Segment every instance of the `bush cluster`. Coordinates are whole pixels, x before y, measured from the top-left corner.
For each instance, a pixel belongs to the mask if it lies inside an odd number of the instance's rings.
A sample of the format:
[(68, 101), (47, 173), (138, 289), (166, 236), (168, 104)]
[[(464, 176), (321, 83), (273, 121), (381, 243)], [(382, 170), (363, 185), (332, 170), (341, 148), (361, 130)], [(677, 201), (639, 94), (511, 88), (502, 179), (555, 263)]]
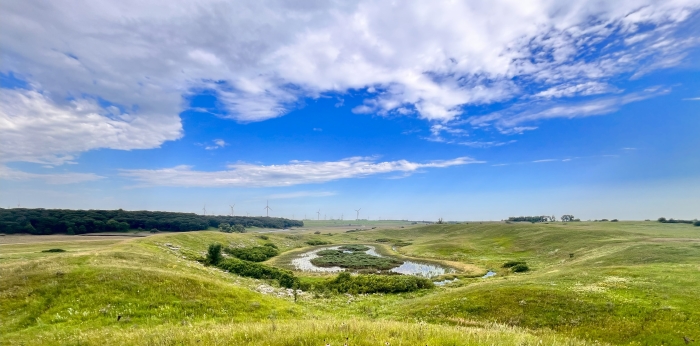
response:
[(59, 248), (54, 248), (50, 249), (40, 251), (42, 252), (47, 253), (55, 253), (66, 252), (66, 250)]
[(668, 219), (662, 217), (658, 219), (658, 222), (665, 223), (679, 223), (692, 224), (696, 226), (698, 226), (700, 225), (700, 221), (696, 220), (677, 220), (672, 218)]
[(222, 249), (222, 245), (219, 243), (214, 243), (209, 245), (206, 257), (206, 262), (209, 264), (213, 265), (217, 265), (221, 260), (223, 258), (221, 253)]
[(501, 266), (504, 268), (509, 268), (514, 272), (518, 273), (519, 272), (524, 272), (529, 271), (529, 267), (527, 266), (526, 262), (522, 261), (508, 261)]
[(339, 293), (361, 294), (370, 293), (395, 293), (417, 291), (415, 290), (433, 288), (434, 284), (430, 280), (425, 278), (407, 275), (377, 275), (373, 274), (365, 275), (352, 275), (346, 272), (338, 274), (336, 278), (327, 281), (322, 285), (327, 289)]
[(517, 273), (529, 271), (529, 267), (524, 263), (522, 264), (518, 264), (512, 267), (511, 269), (512, 271)]
[(505, 262), (502, 266), (502, 268), (511, 268), (517, 265), (522, 264), (526, 264), (526, 262), (522, 261), (507, 261), (509, 262)]
[(275, 244), (268, 243), (263, 246), (259, 246), (242, 248), (230, 248), (223, 249), (226, 253), (234, 257), (244, 260), (254, 262), (262, 262), (280, 254)]
[(259, 279), (272, 279), (278, 281), (281, 287), (292, 288), (298, 286), (298, 280), (291, 271), (280, 269), (257, 263), (247, 261), (236, 258), (230, 258), (220, 261), (216, 266), (227, 271), (241, 276)]
[(227, 223), (220, 223), (218, 227), (219, 232), (230, 233), (245, 233), (246, 231), (244, 226), (240, 224), (237, 224), (231, 225)]

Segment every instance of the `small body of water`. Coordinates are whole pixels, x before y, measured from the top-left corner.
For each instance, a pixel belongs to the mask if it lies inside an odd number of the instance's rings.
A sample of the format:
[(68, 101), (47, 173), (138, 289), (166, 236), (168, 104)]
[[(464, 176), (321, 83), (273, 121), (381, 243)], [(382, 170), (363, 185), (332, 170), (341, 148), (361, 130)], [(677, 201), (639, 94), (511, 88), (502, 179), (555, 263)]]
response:
[(332, 247), (326, 247), (313, 250), (302, 254), (298, 257), (292, 260), (291, 263), (297, 270), (313, 272), (340, 272), (346, 269), (339, 267), (320, 267), (313, 265), (310, 261), (315, 258), (320, 257), (316, 254), (320, 251), (330, 249), (334, 250), (338, 250), (340, 246), (336, 246)]
[(492, 277), (496, 275), (496, 273), (490, 270), (483, 276), (481, 277), (483, 278), (487, 278)]
[[(442, 275), (448, 273), (454, 273), (455, 269), (447, 268), (433, 264), (428, 264), (409, 261), (404, 261), (401, 265), (389, 270), (392, 272), (408, 275), (420, 276), (430, 278)], [(346, 270), (340, 267), (319, 267), (312, 264), (311, 260), (318, 257), (317, 252), (324, 250), (338, 250), (341, 246), (333, 246), (320, 248), (306, 252), (291, 261), (292, 265), (298, 270), (312, 272), (339, 272)], [(373, 246), (367, 246), (370, 248), (363, 252), (369, 255), (378, 257), (382, 257)]]
[(455, 272), (454, 269), (449, 269), (449, 271), (445, 268), (437, 265), (420, 263), (409, 261), (405, 261), (400, 266), (390, 269), (390, 271), (402, 274), (420, 276), (428, 278), (439, 276), (445, 274), (449, 272), (451, 273)]

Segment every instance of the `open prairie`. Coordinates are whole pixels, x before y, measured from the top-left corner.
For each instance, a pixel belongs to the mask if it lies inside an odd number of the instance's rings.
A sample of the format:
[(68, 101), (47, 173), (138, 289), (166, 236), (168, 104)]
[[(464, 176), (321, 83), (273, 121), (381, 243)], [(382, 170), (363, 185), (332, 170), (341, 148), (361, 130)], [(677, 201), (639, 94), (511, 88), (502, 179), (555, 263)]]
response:
[[(70, 344), (178, 345), (182, 344), (307, 345), (383, 345), (386, 341), (392, 345), (583, 345), (590, 344), (683, 345), (700, 336), (700, 226), (651, 222), (502, 223), (496, 222), (421, 225), (399, 224), (344, 228), (318, 222), (284, 232), (231, 234), (213, 231), (162, 233), (146, 237), (101, 237), (90, 241), (81, 236), (21, 236), (32, 241), (10, 241), (10, 236), (0, 237), (0, 343), (9, 345)], [(351, 244), (370, 245), (383, 255), (438, 264), (457, 270), (432, 280), (459, 279), (442, 286), (402, 293), (345, 294), (308, 289), (295, 296), (275, 281), (246, 278), (201, 263), (210, 244), (217, 242), (230, 247), (248, 247), (273, 243), (281, 253), (262, 263), (268, 266), (293, 269), (289, 261), (316, 247), (307, 244), (315, 239), (330, 245)], [(336, 273), (318, 274), (296, 271), (293, 275), (311, 281), (334, 277)], [(509, 261), (526, 262), (529, 272), (516, 273), (502, 265)], [(41, 252), (56, 247), (66, 252)], [(481, 278), (488, 271), (496, 272), (496, 276)]]

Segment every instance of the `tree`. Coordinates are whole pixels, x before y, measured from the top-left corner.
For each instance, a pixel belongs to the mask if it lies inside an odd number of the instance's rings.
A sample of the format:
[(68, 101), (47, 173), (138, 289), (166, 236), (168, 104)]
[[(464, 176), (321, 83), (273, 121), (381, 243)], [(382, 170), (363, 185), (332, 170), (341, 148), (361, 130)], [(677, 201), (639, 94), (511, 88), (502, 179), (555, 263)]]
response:
[(575, 220), (575, 217), (572, 215), (568, 215), (562, 215), (561, 217), (561, 221), (564, 222), (570, 222)]
[(214, 265), (218, 264), (221, 261), (222, 257), (222, 245), (219, 243), (214, 243), (209, 245), (206, 259), (207, 263)]

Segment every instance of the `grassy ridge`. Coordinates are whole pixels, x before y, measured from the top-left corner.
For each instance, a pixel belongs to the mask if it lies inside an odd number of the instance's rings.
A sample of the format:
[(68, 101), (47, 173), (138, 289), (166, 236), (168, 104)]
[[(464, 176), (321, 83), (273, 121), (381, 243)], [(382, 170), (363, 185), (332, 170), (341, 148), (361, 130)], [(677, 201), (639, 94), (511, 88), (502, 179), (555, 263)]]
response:
[[(0, 245), (0, 344), (100, 344), (160, 344), (202, 344), (299, 345), (323, 345), (324, 338), (338, 345), (348, 337), (356, 345), (375, 345), (385, 339), (393, 344), (428, 345), (534, 344), (582, 344), (596, 341), (618, 344), (652, 344), (685, 345), (683, 338), (700, 339), (700, 229), (691, 225), (650, 222), (582, 223), (561, 224), (477, 223), (368, 230), (350, 233), (340, 230), (327, 237), (337, 244), (372, 244), (382, 251), (392, 251), (390, 246), (377, 245), (376, 239), (388, 238), (412, 243), (396, 249), (400, 254), (495, 270), (498, 275), (490, 280), (459, 275), (461, 280), (442, 288), (407, 293), (346, 296), (342, 294), (303, 294), (297, 304), (278, 287), (266, 295), (256, 292), (261, 285), (277, 285), (273, 282), (242, 278), (195, 262), (213, 241), (236, 247), (254, 247), (271, 241), (284, 253), (265, 262), (276, 266), (292, 257), (291, 252), (308, 248), (305, 242), (316, 237), (311, 230), (297, 234), (269, 233), (265, 242), (253, 234), (225, 234), (218, 232), (163, 234), (145, 238), (105, 242)], [(532, 270), (527, 273), (514, 273), (500, 267), (507, 261), (526, 261)], [(41, 253), (56, 246), (70, 251), (63, 253)], [(421, 328), (420, 320), (429, 323)]]

